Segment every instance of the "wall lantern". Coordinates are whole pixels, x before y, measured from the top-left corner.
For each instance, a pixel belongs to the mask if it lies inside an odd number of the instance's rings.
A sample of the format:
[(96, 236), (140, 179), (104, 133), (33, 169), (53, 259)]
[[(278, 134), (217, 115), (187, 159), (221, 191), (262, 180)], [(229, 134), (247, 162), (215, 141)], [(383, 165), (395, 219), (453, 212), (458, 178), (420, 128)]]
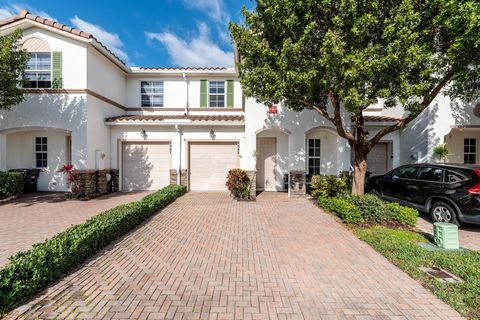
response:
[(146, 139), (147, 138), (147, 134), (145, 130), (143, 128), (140, 133), (142, 138)]
[(212, 129), (210, 129), (209, 133), (212, 140), (215, 139), (215, 135), (216, 137), (214, 130)]

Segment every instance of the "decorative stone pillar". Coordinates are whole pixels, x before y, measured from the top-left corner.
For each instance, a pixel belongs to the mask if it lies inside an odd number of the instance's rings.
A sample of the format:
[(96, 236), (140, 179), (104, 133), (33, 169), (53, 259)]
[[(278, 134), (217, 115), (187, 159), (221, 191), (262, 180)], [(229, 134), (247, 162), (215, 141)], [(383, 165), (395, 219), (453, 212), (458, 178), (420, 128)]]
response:
[[(91, 198), (118, 191), (119, 185), (119, 177), (118, 170), (114, 169), (106, 169), (104, 170), (75, 170), (73, 174), (75, 178), (71, 186), (72, 194), (74, 198)], [(110, 179), (106, 176), (110, 174)]]
[(176, 185), (177, 183), (177, 169), (170, 169), (170, 185)]
[(187, 186), (188, 184), (188, 170), (186, 169), (181, 169), (180, 172), (180, 185)]
[(306, 186), (305, 184), (306, 180), (306, 176), (304, 171), (295, 171), (291, 170), (289, 174), (289, 197), (305, 197), (306, 195)]
[(256, 199), (256, 171), (246, 171), (247, 174), (250, 180), (250, 195), (251, 199)]

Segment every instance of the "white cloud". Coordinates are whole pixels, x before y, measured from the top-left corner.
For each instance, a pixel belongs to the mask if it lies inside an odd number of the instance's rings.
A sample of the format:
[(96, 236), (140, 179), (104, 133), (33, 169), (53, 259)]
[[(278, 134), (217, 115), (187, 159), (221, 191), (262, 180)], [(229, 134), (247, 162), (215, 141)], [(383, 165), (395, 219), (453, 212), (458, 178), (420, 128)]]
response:
[(198, 36), (188, 40), (183, 39), (173, 33), (169, 32), (156, 33), (146, 32), (146, 36), (148, 40), (155, 40), (160, 42), (166, 49), (172, 63), (178, 66), (202, 66), (206, 67), (217, 66), (225, 66), (230, 67), (234, 65), (234, 57), (233, 52), (223, 50), (209, 38), (209, 28), (203, 23), (198, 24)]
[(81, 30), (91, 34), (101, 42), (121, 59), (128, 63), (129, 59), (128, 55), (123, 49), (124, 45), (117, 33), (111, 33), (102, 28), (101, 26), (93, 24), (82, 19), (76, 16), (69, 21), (77, 28)]
[(223, 0), (183, 0), (184, 5), (188, 8), (193, 9), (197, 9), (203, 12), (213, 20), (216, 22), (225, 22), (229, 20), (229, 16), (224, 8), (224, 4)]
[(56, 21), (55, 18), (54, 18), (44, 11), (40, 10), (38, 10), (29, 5), (22, 3), (8, 3), (0, 8), (0, 19), (3, 19), (18, 15), (19, 14), (21, 10), (26, 10), (30, 12), (32, 14), (40, 16), (46, 18), (50, 20)]

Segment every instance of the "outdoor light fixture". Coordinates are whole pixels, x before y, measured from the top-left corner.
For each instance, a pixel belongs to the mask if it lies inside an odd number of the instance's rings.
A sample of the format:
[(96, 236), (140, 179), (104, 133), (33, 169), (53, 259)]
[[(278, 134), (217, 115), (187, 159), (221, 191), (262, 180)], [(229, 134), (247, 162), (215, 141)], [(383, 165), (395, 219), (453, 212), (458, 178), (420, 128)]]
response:
[(211, 138), (211, 139), (215, 139), (215, 133), (213, 129), (210, 129), (209, 133)]
[(143, 129), (142, 128), (141, 133), (142, 138), (146, 139), (147, 138), (147, 134), (145, 130)]
[(370, 135), (370, 132), (369, 131), (365, 131), (365, 137), (368, 139)]

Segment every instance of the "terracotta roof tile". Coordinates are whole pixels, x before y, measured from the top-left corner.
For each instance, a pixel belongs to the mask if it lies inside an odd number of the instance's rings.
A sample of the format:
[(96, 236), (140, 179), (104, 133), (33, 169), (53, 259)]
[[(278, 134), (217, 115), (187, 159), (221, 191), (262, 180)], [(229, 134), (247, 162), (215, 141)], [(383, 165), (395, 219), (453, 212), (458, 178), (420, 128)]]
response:
[(368, 116), (364, 116), (364, 121), (367, 122), (394, 122), (399, 121), (402, 119), (400, 118), (393, 117), (387, 116), (380, 116), (382, 115), (376, 116), (370, 116), (366, 115)]
[(22, 10), (19, 15), (2, 20), (0, 20), (0, 27), (4, 26), (23, 19), (28, 19), (56, 29), (71, 33), (78, 36), (82, 37), (86, 39), (92, 39), (97, 42), (122, 64), (126, 66), (125, 62), (123, 61), (117, 56), (101, 42), (91, 34), (68, 26), (58, 22), (54, 21), (38, 16), (31, 14), (27, 10)]
[(190, 115), (186, 116), (182, 115), (126, 115), (122, 116), (108, 118), (105, 120), (108, 122), (118, 122), (145, 121), (162, 121), (167, 119), (170, 120), (176, 120), (174, 119), (182, 120), (187, 119), (195, 122), (208, 121), (244, 121), (244, 115)]

